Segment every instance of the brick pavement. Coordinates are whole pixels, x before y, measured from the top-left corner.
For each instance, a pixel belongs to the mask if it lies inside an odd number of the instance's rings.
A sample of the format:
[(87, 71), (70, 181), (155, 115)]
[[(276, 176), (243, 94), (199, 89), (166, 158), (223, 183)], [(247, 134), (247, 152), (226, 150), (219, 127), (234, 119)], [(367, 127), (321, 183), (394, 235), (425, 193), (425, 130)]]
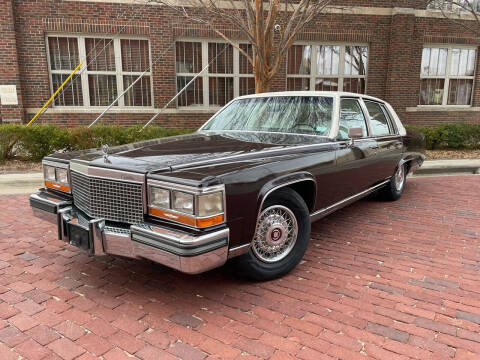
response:
[(472, 176), (409, 179), (406, 192), (401, 200), (393, 203), (363, 200), (314, 224), (308, 253), (295, 271), (281, 279), (263, 283), (252, 283), (235, 277), (228, 266), (197, 276), (188, 276), (146, 261), (134, 261), (110, 257), (90, 258), (81, 251), (57, 240), (54, 227), (32, 217), (26, 195), (2, 196), (0, 214), (0, 359), (107, 359), (189, 359), (220, 358), (224, 359), (287, 358), (314, 359), (479, 359), (480, 349), (480, 177)]

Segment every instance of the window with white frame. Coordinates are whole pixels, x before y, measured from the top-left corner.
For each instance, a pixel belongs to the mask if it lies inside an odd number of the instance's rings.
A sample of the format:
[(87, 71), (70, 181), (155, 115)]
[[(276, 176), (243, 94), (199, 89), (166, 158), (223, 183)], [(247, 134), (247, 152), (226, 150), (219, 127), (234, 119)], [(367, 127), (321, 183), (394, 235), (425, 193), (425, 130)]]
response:
[[(75, 75), (54, 100), (54, 106), (88, 106), (92, 107), (107, 106), (116, 99), (118, 95), (126, 89), (146, 70), (150, 70), (150, 52), (148, 40), (144, 39), (100, 37), (92, 36), (61, 36), (47, 36), (47, 50), (52, 94), (62, 83), (81, 61), (88, 67), (79, 76)], [(152, 107), (152, 91), (151, 72), (149, 71), (123, 96), (119, 100), (115, 105), (119, 107)]]
[(368, 49), (368, 45), (340, 45), (334, 44), (330, 45), (314, 44), (293, 44), (289, 50), (287, 58), (287, 90), (301, 90), (342, 91), (360, 93), (365, 93), (367, 80)]
[(474, 82), (476, 62), (476, 49), (471, 47), (451, 46), (425, 46), (423, 50), (422, 56), (420, 80), (419, 105), (471, 105)]
[[(175, 59), (177, 92), (181, 90), (204, 68), (209, 65), (207, 69), (198, 76), (180, 95), (177, 99), (177, 107), (190, 107), (223, 106), (235, 97), (255, 93), (255, 83), (251, 65), (246, 57), (235, 47), (230, 44), (222, 42), (215, 42), (206, 40), (200, 41), (176, 41), (176, 55)], [(250, 44), (238, 43), (238, 47), (251, 56), (252, 48)]]
[(428, 3), (427, 9), (444, 10), (451, 11), (469, 11), (473, 10), (479, 12), (480, 12), (480, 0), (435, 0)]

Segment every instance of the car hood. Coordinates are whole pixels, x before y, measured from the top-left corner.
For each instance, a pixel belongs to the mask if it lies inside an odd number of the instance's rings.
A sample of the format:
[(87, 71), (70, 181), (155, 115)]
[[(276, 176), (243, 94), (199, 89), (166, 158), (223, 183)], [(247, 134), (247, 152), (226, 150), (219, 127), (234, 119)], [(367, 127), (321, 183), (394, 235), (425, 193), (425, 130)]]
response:
[(245, 161), (268, 157), (275, 150), (284, 150), (298, 146), (324, 143), (330, 141), (326, 138), (322, 137), (293, 134), (238, 132), (198, 132), (191, 134), (151, 140), (113, 147), (108, 150), (107, 157), (100, 148), (66, 153), (58, 153), (47, 157), (52, 160), (62, 160), (86, 163), (90, 165), (140, 172), (155, 172), (204, 165), (213, 163), (217, 164), (234, 161)]

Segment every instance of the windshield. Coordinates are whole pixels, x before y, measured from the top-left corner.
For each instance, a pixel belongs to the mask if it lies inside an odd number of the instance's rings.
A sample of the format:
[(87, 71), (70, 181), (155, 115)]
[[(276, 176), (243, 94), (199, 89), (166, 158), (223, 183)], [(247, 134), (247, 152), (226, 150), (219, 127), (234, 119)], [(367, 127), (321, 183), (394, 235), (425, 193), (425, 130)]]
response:
[(332, 125), (333, 107), (333, 97), (306, 96), (273, 96), (271, 97), (239, 99), (231, 103), (209, 121), (202, 130), (217, 130), (226, 131), (230, 130), (245, 131), (255, 131), (308, 134), (324, 136), (328, 136)]

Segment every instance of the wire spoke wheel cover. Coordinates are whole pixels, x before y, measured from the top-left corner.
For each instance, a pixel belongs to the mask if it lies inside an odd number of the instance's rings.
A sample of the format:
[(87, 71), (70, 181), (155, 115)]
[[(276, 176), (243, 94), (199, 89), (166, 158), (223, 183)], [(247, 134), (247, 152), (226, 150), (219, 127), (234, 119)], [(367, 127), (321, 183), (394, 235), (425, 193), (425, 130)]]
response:
[(397, 170), (394, 176), (394, 184), (397, 191), (400, 191), (402, 188), (404, 184), (405, 178), (404, 170), (404, 166), (402, 165), (400, 165)]
[(298, 232), (298, 227), (297, 220), (293, 212), (287, 207), (279, 205), (275, 205), (267, 208), (261, 213), (257, 226), (252, 246), (252, 250), (256, 257), (262, 261), (267, 263), (271, 263), (279, 261), (285, 258), (292, 250), (297, 240)]

